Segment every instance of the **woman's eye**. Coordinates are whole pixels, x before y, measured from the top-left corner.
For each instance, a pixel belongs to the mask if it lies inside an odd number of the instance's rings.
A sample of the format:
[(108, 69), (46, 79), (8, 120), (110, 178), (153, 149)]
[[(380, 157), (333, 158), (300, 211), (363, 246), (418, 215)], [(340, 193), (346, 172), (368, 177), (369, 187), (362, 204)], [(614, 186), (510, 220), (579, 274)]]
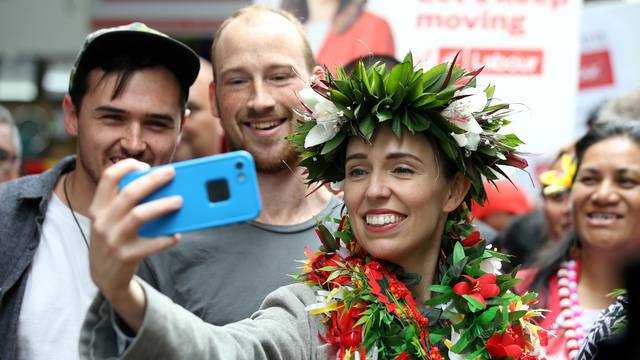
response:
[(596, 184), (597, 180), (595, 177), (589, 176), (583, 176), (578, 178), (578, 182), (579, 182), (586, 185), (592, 185)]
[(415, 172), (414, 170), (408, 167), (404, 166), (399, 166), (393, 169), (393, 171), (394, 173), (403, 175), (407, 175), (414, 174)]
[(635, 179), (627, 178), (623, 178), (619, 180), (620, 185), (623, 187), (627, 188), (636, 186), (638, 183)]
[(353, 168), (348, 172), (348, 176), (351, 177), (357, 177), (361, 176), (366, 175), (366, 171), (364, 169), (360, 168)]

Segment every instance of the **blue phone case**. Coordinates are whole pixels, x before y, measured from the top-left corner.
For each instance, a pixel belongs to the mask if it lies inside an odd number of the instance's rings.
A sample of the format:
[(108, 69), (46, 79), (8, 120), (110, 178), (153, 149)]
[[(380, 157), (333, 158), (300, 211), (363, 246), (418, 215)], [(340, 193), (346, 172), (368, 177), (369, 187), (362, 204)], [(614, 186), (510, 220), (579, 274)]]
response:
[[(252, 157), (247, 151), (236, 151), (223, 154), (190, 160), (161, 166), (174, 166), (176, 173), (174, 179), (169, 183), (143, 199), (141, 203), (173, 195), (181, 195), (184, 203), (180, 209), (144, 224), (138, 232), (142, 237), (151, 237), (198, 230), (204, 228), (220, 226), (250, 220), (258, 216), (261, 208), (260, 198), (254, 162)], [(124, 177), (120, 182), (121, 189), (137, 178), (157, 168), (134, 172)]]

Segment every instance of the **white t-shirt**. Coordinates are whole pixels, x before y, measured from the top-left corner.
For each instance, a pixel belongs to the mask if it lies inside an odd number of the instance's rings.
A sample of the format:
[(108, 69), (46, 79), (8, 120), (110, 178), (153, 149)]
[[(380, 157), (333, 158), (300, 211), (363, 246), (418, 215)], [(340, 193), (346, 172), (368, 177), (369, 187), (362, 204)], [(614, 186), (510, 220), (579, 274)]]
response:
[[(30, 268), (18, 323), (18, 359), (23, 360), (71, 360), (79, 358), (78, 347), (80, 329), (87, 310), (97, 291), (90, 277), (89, 269), (88, 248), (72, 216), (71, 211), (54, 193), (48, 206), (39, 245)], [(82, 215), (75, 213), (85, 235), (89, 240), (90, 220)]]

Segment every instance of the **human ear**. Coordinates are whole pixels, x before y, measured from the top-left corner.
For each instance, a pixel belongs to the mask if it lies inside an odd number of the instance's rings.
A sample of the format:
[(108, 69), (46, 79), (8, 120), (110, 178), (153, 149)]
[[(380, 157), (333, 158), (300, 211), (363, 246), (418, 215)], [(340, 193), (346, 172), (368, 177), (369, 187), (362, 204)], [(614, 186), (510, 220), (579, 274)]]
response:
[(209, 110), (211, 111), (211, 115), (212, 115), (218, 118), (220, 117), (220, 113), (218, 107), (218, 103), (216, 100), (216, 85), (215, 81), (212, 80), (209, 84)]
[(71, 136), (78, 136), (78, 112), (69, 95), (65, 95), (63, 99), (62, 105), (63, 109), (63, 118), (64, 128), (67, 133)]
[(318, 78), (318, 80), (325, 80), (325, 75), (324, 71), (322, 67), (318, 65), (315, 65), (313, 69), (312, 74)]
[(219, 111), (216, 100), (215, 89), (215, 82), (211, 81), (209, 85), (209, 99), (210, 111), (213, 116), (219, 118)]
[(461, 172), (457, 172), (453, 179), (449, 182), (449, 189), (447, 197), (444, 203), (443, 211), (448, 213), (453, 211), (458, 208), (464, 199), (470, 188), (470, 182)]

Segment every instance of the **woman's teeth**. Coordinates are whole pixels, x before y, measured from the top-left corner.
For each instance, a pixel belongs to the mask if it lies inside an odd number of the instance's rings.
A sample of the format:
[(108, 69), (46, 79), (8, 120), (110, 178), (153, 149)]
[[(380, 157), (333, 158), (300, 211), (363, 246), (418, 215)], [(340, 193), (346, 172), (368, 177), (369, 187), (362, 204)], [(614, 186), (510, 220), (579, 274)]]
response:
[(405, 216), (393, 214), (394, 215), (366, 215), (365, 220), (368, 225), (375, 225), (380, 226), (394, 223), (398, 223), (404, 220)]
[(589, 215), (589, 218), (597, 220), (613, 220), (618, 218), (620, 217), (614, 214), (596, 213), (594, 213)]

